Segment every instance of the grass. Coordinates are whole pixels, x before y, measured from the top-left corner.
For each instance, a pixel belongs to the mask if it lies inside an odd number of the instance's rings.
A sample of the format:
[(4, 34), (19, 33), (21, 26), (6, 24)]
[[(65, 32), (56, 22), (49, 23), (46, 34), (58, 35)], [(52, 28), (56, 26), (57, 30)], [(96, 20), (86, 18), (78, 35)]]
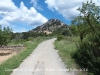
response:
[(55, 48), (57, 49), (60, 56), (62, 60), (67, 66), (67, 67), (71, 68), (76, 67), (76, 65), (73, 58), (72, 59), (72, 55), (76, 52), (77, 49), (75, 43), (79, 41), (79, 37), (65, 37), (65, 38), (59, 41), (56, 40), (55, 43)]
[(18, 67), (22, 61), (26, 58), (28, 58), (26, 57), (30, 55), (28, 54), (32, 54), (31, 53), (38, 45), (38, 44), (44, 40), (46, 39), (44, 38), (38, 37), (40, 38), (35, 38), (31, 41), (29, 41), (22, 43), (25, 44), (23, 45), (27, 47), (23, 50), (23, 51), (16, 55), (12, 57), (0, 65), (0, 75), (9, 75), (13, 72), (11, 71), (7, 71), (5, 70), (11, 69), (12, 70)]
[[(79, 42), (80, 42), (79, 39), (79, 37), (62, 37), (64, 38), (58, 41), (57, 39), (54, 44), (56, 49), (58, 50), (58, 54), (59, 54), (63, 62), (65, 63), (67, 69), (68, 68), (73, 69), (73, 68), (76, 69), (80, 69), (80, 67), (75, 63), (75, 59), (72, 58), (72, 57), (77, 50), (77, 48), (76, 43)], [(79, 71), (75, 73), (78, 75), (87, 75), (83, 72)]]

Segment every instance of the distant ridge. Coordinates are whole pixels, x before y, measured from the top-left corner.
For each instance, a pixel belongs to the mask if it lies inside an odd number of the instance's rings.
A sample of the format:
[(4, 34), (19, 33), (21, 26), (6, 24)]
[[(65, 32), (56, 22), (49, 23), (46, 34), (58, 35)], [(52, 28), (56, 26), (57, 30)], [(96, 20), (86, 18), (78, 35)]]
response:
[(69, 29), (68, 25), (62, 22), (61, 20), (57, 19), (51, 19), (45, 23), (44, 24), (33, 29), (32, 31), (37, 32), (46, 32), (47, 34), (51, 33), (60, 29), (60, 30)]

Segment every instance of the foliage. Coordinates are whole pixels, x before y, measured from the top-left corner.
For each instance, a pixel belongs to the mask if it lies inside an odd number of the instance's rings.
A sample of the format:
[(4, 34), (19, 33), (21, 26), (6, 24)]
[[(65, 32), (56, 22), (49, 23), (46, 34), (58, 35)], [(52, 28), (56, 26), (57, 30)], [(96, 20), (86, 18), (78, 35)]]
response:
[(58, 35), (57, 38), (58, 41), (62, 40), (64, 37), (63, 35)]
[(21, 42), (21, 41), (23, 38), (22, 39), (23, 35), (24, 34), (18, 33), (14, 33), (14, 39), (17, 44), (17, 42)]
[[(79, 45), (77, 45), (77, 50), (79, 50), (75, 53), (74, 58), (75, 58), (77, 63), (82, 67), (80, 68), (85, 68), (89, 70), (89, 75), (98, 75), (100, 72), (100, 35), (99, 31), (100, 27), (100, 8), (97, 6), (92, 1), (88, 2), (87, 0), (87, 3), (82, 3), (82, 7), (77, 10), (80, 11), (80, 15), (77, 17), (72, 21), (75, 26), (76, 24), (77, 28), (78, 29), (74, 28), (73, 26), (74, 30), (76, 29), (77, 32), (80, 37), (81, 43), (80, 41)], [(84, 41), (83, 39), (84, 37)]]
[(94, 34), (94, 36), (91, 35), (87, 38), (89, 39), (85, 39), (87, 40), (82, 43), (81, 42), (78, 48), (78, 51), (76, 53), (74, 57), (79, 65), (83, 68), (87, 68), (89, 71), (90, 72), (96, 74), (94, 75), (98, 75), (100, 72), (100, 47), (99, 49), (100, 45), (100, 32), (97, 36), (97, 34)]
[(72, 36), (72, 34), (70, 30), (71, 29), (67, 29), (62, 31), (62, 35), (67, 36)]
[(84, 37), (85, 38), (88, 34), (93, 33), (91, 34), (97, 33), (98, 33), (98, 32), (100, 28), (100, 8), (99, 7), (95, 5), (96, 4), (91, 1), (89, 3), (87, 0), (87, 3), (82, 3), (82, 7), (77, 9), (80, 13), (81, 14), (72, 21), (72, 25), (70, 27), (73, 33), (76, 35), (78, 34), (80, 37), (81, 43)]
[(33, 38), (38, 38), (36, 37), (43, 36), (43, 37), (48, 35), (42, 32), (38, 33), (40, 32), (36, 32), (28, 31), (29, 32), (24, 32), (20, 33), (16, 32), (18, 33), (13, 33), (12, 39), (15, 40), (16, 43), (21, 42), (28, 41)]
[[(87, 24), (92, 32), (97, 32), (97, 30), (96, 29), (99, 29), (97, 28), (99, 23), (100, 23), (100, 8), (99, 8), (100, 7), (95, 5), (95, 3), (92, 2), (92, 0), (90, 2), (87, 1), (87, 3), (83, 3), (81, 8), (78, 8), (78, 11), (80, 11), (80, 17), (82, 18), (84, 23), (87, 25)], [(82, 16), (83, 15), (83, 16)], [(100, 28), (100, 27), (99, 28)], [(95, 29), (96, 28), (96, 29)]]
[(52, 35), (55, 35), (53, 36), (58, 35), (56, 36), (60, 35), (67, 36), (72, 36), (72, 34), (69, 28), (66, 28), (63, 27), (59, 28), (52, 32)]
[[(54, 44), (56, 49), (57, 49), (57, 51), (60, 56), (62, 60), (65, 64), (67, 68), (72, 68), (70, 69), (74, 68), (77, 68), (78, 70), (79, 66), (75, 63), (75, 61), (72, 57), (76, 52), (77, 51), (77, 47), (76, 47), (75, 43), (79, 41), (79, 37), (63, 37), (66, 38), (59, 41), (57, 39)], [(82, 73), (84, 72), (77, 72), (77, 75), (86, 75)]]
[(11, 40), (12, 34), (12, 30), (8, 27), (4, 27), (3, 29), (0, 25), (0, 46), (5, 45), (7, 45)]
[(78, 36), (79, 32), (78, 34), (78, 28), (75, 24), (71, 24), (70, 27), (69, 27), (71, 31), (73, 36)]

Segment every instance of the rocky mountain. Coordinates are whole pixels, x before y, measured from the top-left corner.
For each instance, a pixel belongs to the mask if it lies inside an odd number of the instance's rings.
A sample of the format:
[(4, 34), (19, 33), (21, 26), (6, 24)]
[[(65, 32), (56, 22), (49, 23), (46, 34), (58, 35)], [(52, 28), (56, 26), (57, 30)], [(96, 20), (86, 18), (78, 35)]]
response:
[(45, 23), (44, 24), (33, 29), (32, 31), (39, 32), (46, 32), (48, 34), (53, 32), (59, 30), (69, 29), (68, 25), (67, 25), (58, 19), (51, 19)]

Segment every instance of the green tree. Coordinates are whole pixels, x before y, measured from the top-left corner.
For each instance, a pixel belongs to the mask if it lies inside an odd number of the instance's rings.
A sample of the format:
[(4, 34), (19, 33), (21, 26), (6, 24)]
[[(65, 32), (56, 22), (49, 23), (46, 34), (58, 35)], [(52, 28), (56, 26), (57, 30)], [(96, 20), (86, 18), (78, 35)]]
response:
[(74, 56), (78, 64), (83, 68), (87, 68), (92, 75), (99, 75), (100, 71), (100, 31), (99, 33), (100, 27), (100, 8), (97, 6), (91, 1), (90, 2), (84, 3), (82, 3), (82, 7), (77, 10), (80, 11), (80, 15), (79, 16), (75, 18), (74, 23), (78, 28), (78, 31), (81, 39), (81, 41), (84, 37), (85, 39), (83, 42), (79, 43), (78, 50), (75, 54), (75, 56)]
[(21, 33), (14, 33), (14, 36), (15, 42), (20, 42), (23, 38), (23, 34)]
[(11, 41), (12, 31), (9, 27), (3, 27), (3, 29), (1, 25), (0, 28), (0, 45), (3, 46), (1, 45), (6, 45)]
[(83, 18), (79, 16), (77, 17), (72, 21), (72, 25), (70, 27), (71, 30), (74, 35), (76, 35), (80, 36), (80, 39), (82, 43), (83, 38), (90, 32), (89, 27), (90, 26), (86, 25), (86, 21), (83, 19), (85, 18)]
[[(100, 27), (100, 26), (98, 26), (100, 23), (100, 7), (95, 5), (96, 4), (92, 2), (92, 0), (89, 2), (87, 0), (87, 3), (82, 3), (82, 7), (77, 9), (79, 12), (80, 10), (80, 16), (79, 16), (83, 22), (85, 26), (88, 25), (90, 30), (95, 33), (97, 32), (97, 29), (98, 31)], [(99, 27), (99, 28), (98, 28), (98, 27)]]
[(79, 35), (78, 30), (78, 29), (77, 25), (76, 25), (72, 23), (69, 28), (70, 28), (72, 35), (73, 36), (78, 36)]
[(0, 24), (0, 47), (2, 44), (2, 26)]
[(11, 40), (12, 34), (12, 30), (8, 27), (4, 27), (2, 33), (3, 35), (2, 39), (3, 43), (3, 45), (7, 45)]
[[(89, 2), (87, 1), (86, 3), (82, 3), (82, 7), (80, 7), (77, 9), (80, 13), (80, 15), (73, 20), (72, 23), (72, 24), (77, 26), (75, 29), (75, 26), (73, 26), (71, 27), (74, 33), (75, 30), (79, 35), (82, 42), (83, 39), (86, 35), (92, 33), (90, 34), (98, 33), (100, 28), (100, 8), (99, 7), (95, 5), (96, 4), (91, 1)], [(72, 28), (74, 27), (74, 29)], [(79, 29), (76, 29), (77, 28)]]

